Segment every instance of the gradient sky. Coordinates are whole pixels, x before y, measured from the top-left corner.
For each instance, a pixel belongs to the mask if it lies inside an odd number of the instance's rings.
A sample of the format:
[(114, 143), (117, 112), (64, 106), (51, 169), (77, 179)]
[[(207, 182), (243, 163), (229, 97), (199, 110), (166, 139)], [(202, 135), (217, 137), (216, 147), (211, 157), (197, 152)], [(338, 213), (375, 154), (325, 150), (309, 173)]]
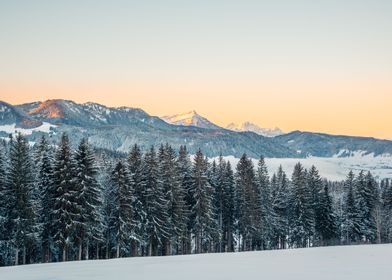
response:
[(294, 129), (341, 134), (372, 136), (392, 139), (392, 1), (331, 0), (325, 1), (308, 0), (266, 1), (171, 0), (163, 1), (101, 1), (97, 0), (59, 1), (55, 0), (39, 1), (0, 0), (0, 99), (14, 104), (52, 98), (71, 99), (80, 102), (93, 101), (112, 106), (123, 105), (142, 108), (154, 116), (185, 112), (194, 109), (219, 125), (248, 120), (266, 127), (278, 126), (287, 132)]

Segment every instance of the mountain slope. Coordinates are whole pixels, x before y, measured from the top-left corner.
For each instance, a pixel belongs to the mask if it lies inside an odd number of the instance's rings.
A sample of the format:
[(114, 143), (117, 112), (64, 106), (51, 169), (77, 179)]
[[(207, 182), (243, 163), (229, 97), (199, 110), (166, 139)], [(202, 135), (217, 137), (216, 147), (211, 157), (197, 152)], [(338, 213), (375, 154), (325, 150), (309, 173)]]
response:
[(166, 122), (174, 125), (191, 126), (208, 129), (220, 129), (222, 128), (214, 124), (207, 119), (198, 114), (195, 110), (189, 112), (181, 114), (161, 117), (163, 118), (162, 119), (166, 121)]
[(392, 247), (389, 243), (384, 245), (370, 245), (342, 246), (253, 252), (209, 254), (157, 257), (140, 257), (104, 260), (82, 261), (17, 266), (0, 268), (0, 279), (14, 280), (37, 279), (80, 280), (134, 279), (153, 280), (170, 280), (223, 279), (227, 280), (250, 279), (267, 279), (286, 280), (290, 279), (313, 280), (366, 280), (374, 278), (378, 280), (390, 280), (392, 273), (390, 262)]
[(298, 152), (299, 155), (304, 156), (309, 156), (309, 155), (321, 157), (329, 157), (337, 155), (342, 157), (346, 156), (350, 156), (352, 152), (361, 151), (365, 153), (374, 153), (374, 155), (388, 154), (392, 154), (392, 142), (388, 140), (382, 140), (369, 137), (356, 137), (348, 136), (332, 135), (321, 133), (313, 133), (309, 132), (293, 131), (293, 132), (275, 137), (275, 140), (282, 145)]
[(41, 125), (42, 123), (41, 121), (31, 117), (23, 112), (23, 111), (12, 105), (2, 101), (0, 101), (0, 125), (6, 125), (15, 124), (15, 127), (27, 128), (31, 128), (36, 127)]
[(273, 137), (284, 134), (284, 132), (280, 129), (276, 127), (274, 128), (264, 128), (260, 127), (257, 125), (250, 122), (245, 122), (239, 125), (238, 125), (234, 123), (231, 123), (225, 128), (233, 131), (242, 132), (246, 131), (251, 132), (267, 137)]
[[(167, 142), (177, 148), (181, 145), (186, 145), (190, 152), (195, 153), (200, 147), (206, 155), (211, 156), (218, 154), (240, 156), (243, 152), (255, 157), (262, 155), (280, 157), (291, 157), (295, 155), (291, 150), (272, 141), (274, 140), (251, 133), (239, 133), (221, 129), (208, 129), (192, 126), (171, 125), (157, 117), (151, 116), (140, 109), (123, 107), (113, 108), (94, 103), (78, 104), (72, 101), (62, 100), (50, 100), (43, 102), (37, 102), (19, 105), (15, 107), (30, 117), (45, 122), (57, 125), (51, 141), (56, 141), (62, 132), (67, 132), (75, 143), (83, 137), (88, 137), (91, 143), (99, 148), (124, 152), (128, 152), (133, 144), (138, 143), (144, 150), (153, 145), (157, 146)], [(37, 141), (43, 133), (33, 132), (29, 137), (29, 141)]]
[[(186, 145), (191, 154), (201, 148), (206, 155), (212, 157), (220, 155), (240, 157), (244, 152), (255, 159), (261, 156), (277, 158), (302, 158), (310, 155), (322, 157), (330, 157), (335, 155), (348, 156), (354, 151), (363, 151), (377, 155), (384, 154), (392, 154), (392, 141), (361, 137), (339, 136), (298, 131), (274, 137), (265, 137), (252, 132), (238, 132), (224, 129), (214, 125), (204, 118), (193, 112), (187, 118), (177, 117), (177, 121), (188, 120), (188, 125), (176, 125), (170, 124), (157, 117), (149, 115), (141, 109), (125, 107), (114, 108), (94, 103), (79, 104), (72, 101), (62, 100), (50, 100), (43, 102), (36, 102), (14, 106), (4, 102), (0, 102), (0, 137), (6, 137), (10, 133), (14, 133), (17, 127), (25, 128), (28, 130), (17, 130), (28, 135), (29, 141), (35, 142), (44, 134), (50, 133), (52, 142), (57, 141), (62, 132), (67, 132), (74, 143), (86, 136), (95, 147), (116, 151), (127, 152), (137, 142), (144, 150), (153, 145), (157, 146), (167, 142), (177, 149), (181, 145)], [(207, 127), (202, 128), (194, 125)]]

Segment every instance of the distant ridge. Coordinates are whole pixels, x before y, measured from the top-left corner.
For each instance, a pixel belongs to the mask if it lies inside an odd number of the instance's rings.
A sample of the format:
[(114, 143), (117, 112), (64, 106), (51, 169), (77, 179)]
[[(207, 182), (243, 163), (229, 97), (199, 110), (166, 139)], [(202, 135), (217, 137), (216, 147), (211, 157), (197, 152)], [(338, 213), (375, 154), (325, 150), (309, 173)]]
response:
[[(134, 144), (140, 145), (142, 149), (146, 149), (153, 145), (157, 146), (168, 142), (176, 149), (181, 145), (185, 145), (192, 154), (201, 148), (206, 155), (212, 157), (222, 155), (239, 157), (244, 153), (251, 157), (257, 158), (261, 155), (266, 157), (283, 158), (302, 158), (310, 156), (329, 157), (335, 156), (348, 157), (352, 152), (361, 151), (361, 153), (378, 155), (385, 154), (392, 154), (392, 141), (365, 137), (341, 136), (318, 133), (296, 131), (272, 137), (266, 137), (250, 131), (234, 131), (217, 126), (194, 111), (183, 114), (165, 117), (164, 120), (158, 117), (149, 115), (140, 108), (120, 107), (115, 108), (91, 102), (80, 104), (70, 100), (55, 99), (42, 102), (34, 102), (14, 106), (5, 102), (0, 102), (0, 138), (7, 139), (10, 133), (27, 131), (29, 141), (33, 142), (38, 141), (41, 136), (47, 134), (53, 142), (57, 140), (63, 132), (67, 132), (75, 144), (85, 136), (97, 148), (127, 153)], [(243, 128), (251, 131), (252, 124), (248, 123)], [(276, 133), (280, 133), (277, 128)]]

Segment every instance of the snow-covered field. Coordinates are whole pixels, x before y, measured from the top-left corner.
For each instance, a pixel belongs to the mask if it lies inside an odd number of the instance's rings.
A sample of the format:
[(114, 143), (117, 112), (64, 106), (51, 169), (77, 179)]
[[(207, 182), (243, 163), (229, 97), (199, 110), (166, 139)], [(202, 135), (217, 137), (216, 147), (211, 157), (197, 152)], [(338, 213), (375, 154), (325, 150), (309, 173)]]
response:
[(226, 280), (265, 279), (270, 280), (340, 280), (366, 280), (370, 279), (385, 280), (392, 280), (392, 245), (363, 245), (361, 246), (346, 246), (274, 251), (235, 253), (161, 257), (130, 258), (106, 260), (31, 265), (0, 268), (0, 279), (5, 280), (106, 280), (110, 279), (117, 280), (125, 279), (144, 280), (197, 280), (201, 279)]
[[(267, 158), (265, 159), (270, 175), (277, 171), (280, 164), (285, 171), (290, 177), (296, 163), (301, 162), (305, 168), (310, 168), (313, 164), (318, 168), (322, 176), (331, 180), (344, 180), (350, 170), (357, 174), (360, 170), (371, 171), (374, 176), (378, 179), (392, 178), (392, 155), (387, 154), (378, 156), (374, 156), (373, 154), (364, 154), (361, 152), (355, 152), (349, 157), (340, 157), (337, 155), (333, 157), (318, 157), (296, 158)], [(234, 168), (238, 164), (239, 159), (232, 156), (229, 156), (224, 158), (230, 162)], [(257, 165), (257, 158), (253, 160), (256, 167)]]
[(39, 126), (34, 128), (28, 129), (16, 127), (16, 124), (2, 125), (0, 125), (0, 131), (9, 134), (13, 134), (20, 133), (24, 135), (30, 135), (34, 132), (40, 132), (49, 133), (51, 130), (51, 128), (55, 128), (58, 126), (45, 122), (43, 122), (42, 125)]

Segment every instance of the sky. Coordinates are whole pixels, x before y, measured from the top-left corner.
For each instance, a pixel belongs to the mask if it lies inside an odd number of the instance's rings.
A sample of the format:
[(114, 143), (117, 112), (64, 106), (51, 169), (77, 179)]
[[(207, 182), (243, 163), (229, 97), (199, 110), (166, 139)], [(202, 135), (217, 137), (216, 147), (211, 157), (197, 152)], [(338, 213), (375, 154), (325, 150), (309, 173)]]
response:
[(249, 1), (213, 0), (186, 1), (182, 0), (150, 1), (51, 0), (43, 1), (0, 0), (0, 99), (13, 104), (57, 98), (70, 99), (79, 102), (93, 101), (111, 106), (123, 106), (140, 107), (150, 114), (160, 116), (195, 110), (217, 124), (224, 126), (231, 122), (251, 121), (263, 127), (279, 127), (285, 131), (298, 130), (350, 135), (372, 136), (392, 139), (392, 1), (388, 0), (339, 0), (318, 1), (304, 0)]

